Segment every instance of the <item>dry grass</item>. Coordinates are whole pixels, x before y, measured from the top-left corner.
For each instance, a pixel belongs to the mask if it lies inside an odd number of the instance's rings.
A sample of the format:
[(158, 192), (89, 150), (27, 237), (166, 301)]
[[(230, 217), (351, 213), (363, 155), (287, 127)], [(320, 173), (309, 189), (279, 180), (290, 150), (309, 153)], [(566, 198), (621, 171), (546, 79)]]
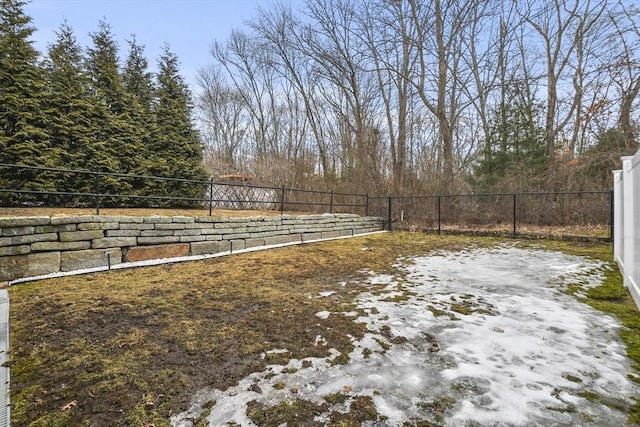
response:
[[(610, 238), (610, 226), (602, 224), (582, 225), (549, 226), (529, 224), (517, 224), (516, 231), (516, 236), (526, 238), (565, 239), (580, 238), (584, 239), (605, 240)], [(513, 224), (502, 223), (500, 224), (482, 224), (478, 225), (470, 224), (441, 224), (441, 233), (491, 235), (509, 237), (513, 236)], [(430, 226), (426, 227), (418, 223), (403, 222), (399, 223), (394, 223), (394, 228), (398, 230), (413, 231), (422, 231), (433, 232), (437, 231), (437, 227)]]
[[(470, 240), (461, 238), (439, 239), (435, 236), (406, 235), (398, 233), (278, 249), (209, 260), (39, 281), (18, 285), (10, 289), (11, 305), (12, 414), (14, 426), (31, 425), (168, 425), (169, 415), (187, 409), (189, 397), (202, 387), (209, 386), (224, 389), (250, 373), (262, 369), (266, 362), (259, 355), (270, 349), (287, 348), (290, 352), (278, 356), (284, 359), (328, 356), (328, 347), (348, 354), (352, 348), (349, 336), (361, 337), (365, 326), (337, 313), (328, 320), (319, 319), (314, 313), (325, 310), (338, 313), (352, 311), (354, 297), (362, 290), (358, 283), (365, 269), (381, 272), (392, 271), (398, 255), (427, 252), (433, 248), (454, 248), (470, 245)], [(327, 347), (313, 345), (318, 334), (328, 339)], [(329, 298), (318, 298), (318, 293), (329, 290), (337, 292)], [(65, 410), (60, 410), (71, 402), (78, 402)], [(339, 286), (339, 282), (350, 282), (351, 286)]]
[[(366, 327), (339, 313), (355, 310), (354, 299), (363, 289), (361, 283), (366, 271), (397, 274), (397, 257), (425, 254), (433, 250), (454, 250), (476, 246), (491, 246), (503, 243), (502, 239), (408, 233), (386, 233), (351, 239), (270, 250), (202, 261), (100, 273), (26, 283), (10, 288), (11, 308), (12, 426), (57, 426), (167, 426), (170, 415), (188, 408), (190, 397), (203, 387), (226, 388), (252, 372), (262, 370), (267, 363), (286, 363), (290, 358), (329, 357), (328, 348), (335, 348), (347, 355), (352, 349), (351, 337), (361, 338)], [(250, 415), (258, 420), (289, 422), (293, 425), (312, 425), (313, 408), (300, 401), (285, 407), (254, 407)], [(610, 246), (594, 243), (536, 242), (550, 247), (603, 258), (610, 256)], [(367, 401), (336, 419), (336, 425), (357, 425), (376, 417)], [(268, 350), (286, 348), (287, 352), (261, 357)], [(326, 338), (327, 346), (313, 345), (318, 334)], [(333, 313), (327, 320), (314, 315), (324, 309)], [(334, 291), (330, 297), (318, 297), (322, 291)]]

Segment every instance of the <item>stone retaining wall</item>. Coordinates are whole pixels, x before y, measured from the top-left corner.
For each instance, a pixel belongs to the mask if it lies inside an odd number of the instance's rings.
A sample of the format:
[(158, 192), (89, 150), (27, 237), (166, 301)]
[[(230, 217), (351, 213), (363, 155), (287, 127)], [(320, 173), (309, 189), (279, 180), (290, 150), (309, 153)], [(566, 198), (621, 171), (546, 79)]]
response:
[(319, 215), (229, 218), (215, 217), (151, 216), (104, 216), (92, 215), (60, 217), (39, 216), (33, 217), (0, 218), (0, 282), (64, 271), (101, 267), (127, 262), (234, 251), (251, 247), (347, 236), (383, 230), (383, 219), (375, 217), (362, 217), (350, 214), (324, 214)]

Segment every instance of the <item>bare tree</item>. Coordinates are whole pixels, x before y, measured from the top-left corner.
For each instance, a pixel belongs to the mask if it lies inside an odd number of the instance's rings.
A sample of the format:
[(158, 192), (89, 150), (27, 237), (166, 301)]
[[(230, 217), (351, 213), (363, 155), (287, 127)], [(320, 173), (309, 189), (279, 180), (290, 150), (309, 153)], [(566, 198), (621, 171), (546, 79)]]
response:
[(246, 107), (242, 95), (233, 87), (228, 86), (217, 69), (210, 66), (199, 71), (197, 79), (200, 90), (196, 102), (197, 109), (200, 113), (200, 124), (205, 143), (205, 159), (214, 173), (223, 174), (234, 173), (242, 171), (241, 163), (244, 161), (242, 147), (247, 132)]
[(436, 117), (438, 125), (438, 160), (440, 165), (439, 186), (446, 195), (451, 192), (454, 182), (454, 140), (456, 121), (463, 105), (460, 83), (464, 78), (459, 74), (462, 58), (464, 54), (461, 45), (463, 29), (468, 23), (470, 9), (466, 4), (452, 0), (435, 0), (431, 1), (407, 0), (414, 37), (412, 41), (416, 47), (417, 63), (416, 72), (410, 81), (427, 110)]
[(319, 80), (312, 78), (313, 59), (307, 54), (308, 50), (305, 40), (305, 29), (300, 20), (293, 13), (290, 7), (282, 5), (277, 5), (271, 10), (259, 9), (257, 18), (249, 23), (251, 27), (265, 43), (269, 45), (273, 52), (273, 65), (280, 76), (288, 82), (300, 100), (309, 128), (317, 149), (319, 166), (320, 171), (328, 183), (335, 179), (335, 165), (330, 160), (330, 144), (327, 140), (325, 130), (322, 124), (322, 117), (323, 109), (318, 98), (318, 88)]
[(636, 113), (640, 91), (640, 28), (638, 7), (630, 0), (526, 0), (514, 2), (491, 0), (308, 0), (297, 11), (283, 4), (258, 10), (257, 18), (249, 23), (251, 32), (234, 31), (225, 43), (216, 42), (211, 52), (219, 75), (201, 76), (201, 107), (210, 111), (202, 119), (217, 157), (232, 167), (246, 166), (275, 182), (320, 182), (326, 187), (386, 192), (425, 191), (448, 193), (464, 189), (480, 163), (511, 156), (517, 160), (522, 147), (536, 151), (527, 173), (537, 176), (523, 177), (522, 168), (510, 169), (504, 182), (550, 189), (573, 182), (568, 178), (591, 152), (603, 132), (617, 126), (629, 147), (637, 141)]
[(607, 0), (555, 0), (547, 2), (539, 2), (531, 0), (525, 3), (518, 3), (517, 8), (521, 16), (533, 32), (528, 39), (520, 39), (523, 46), (541, 46), (544, 68), (538, 70), (546, 88), (545, 144), (547, 159), (547, 189), (554, 189), (555, 163), (558, 152), (558, 139), (567, 126), (573, 121), (575, 126), (573, 134), (569, 138), (569, 152), (573, 153), (581, 120), (586, 59), (588, 40), (592, 31), (604, 12), (607, 4)]
[(338, 122), (338, 130), (340, 145), (340, 172), (343, 179), (354, 180), (365, 186), (369, 179), (378, 180), (383, 179), (384, 173), (377, 169), (377, 162), (373, 162), (380, 148), (379, 129), (378, 119), (373, 113), (377, 99), (376, 85), (370, 73), (366, 71), (368, 64), (365, 52), (366, 46), (358, 35), (358, 15), (357, 2), (349, 0), (308, 0), (307, 5), (307, 14), (314, 22), (307, 27), (305, 41), (307, 48), (306, 54), (314, 60), (313, 76), (322, 82), (318, 89), (327, 104), (331, 106)]
[(633, 148), (638, 145), (637, 127), (632, 120), (632, 113), (640, 92), (640, 10), (637, 6), (621, 4), (619, 9), (609, 14), (608, 21), (615, 30), (614, 35), (615, 46), (620, 46), (613, 53), (608, 64), (608, 69), (612, 81), (615, 85), (619, 95), (619, 111), (618, 126), (624, 137), (625, 148)]
[(390, 165), (392, 176), (391, 190), (393, 194), (402, 194), (405, 189), (405, 173), (408, 167), (407, 156), (408, 123), (412, 114), (410, 76), (415, 63), (415, 46), (408, 35), (410, 25), (406, 2), (389, 0), (382, 2), (370, 2), (366, 4), (359, 22), (361, 36), (365, 41), (370, 58), (370, 67), (376, 78), (379, 94), (383, 104), (386, 123), (386, 136), (388, 140), (390, 157)]

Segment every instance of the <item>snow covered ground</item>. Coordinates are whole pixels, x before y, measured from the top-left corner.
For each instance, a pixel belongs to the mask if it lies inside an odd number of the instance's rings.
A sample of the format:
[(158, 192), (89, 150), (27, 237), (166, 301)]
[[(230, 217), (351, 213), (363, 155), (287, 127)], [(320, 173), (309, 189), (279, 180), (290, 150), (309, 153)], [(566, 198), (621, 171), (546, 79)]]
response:
[[(171, 419), (176, 426), (190, 426), (208, 401), (216, 400), (207, 419), (210, 426), (222, 426), (232, 422), (245, 426), (255, 425), (246, 416), (246, 404), (254, 400), (270, 405), (299, 398), (323, 404), (323, 396), (334, 393), (371, 397), (382, 420), (369, 425), (402, 426), (404, 422), (426, 421), (452, 426), (625, 425), (625, 409), (639, 393), (638, 386), (627, 379), (630, 363), (617, 333), (620, 325), (614, 318), (599, 312), (562, 292), (569, 283), (579, 282), (586, 286), (596, 286), (602, 279), (599, 263), (557, 252), (504, 247), (497, 249), (476, 249), (460, 252), (447, 252), (399, 261), (406, 273), (397, 277), (372, 275), (369, 281), (372, 291), (361, 294), (357, 303), (368, 314), (347, 313), (356, 321), (366, 323), (368, 331), (362, 339), (354, 340), (355, 348), (347, 365), (332, 364), (325, 359), (291, 360), (287, 367), (272, 365), (265, 371), (252, 374), (228, 390), (204, 390), (195, 397), (192, 409)], [(331, 410), (347, 412), (350, 405), (348, 401), (333, 404)], [(316, 316), (330, 319), (333, 313), (321, 312)], [(327, 343), (319, 335), (316, 345)], [(316, 421), (327, 421), (319, 416)]]

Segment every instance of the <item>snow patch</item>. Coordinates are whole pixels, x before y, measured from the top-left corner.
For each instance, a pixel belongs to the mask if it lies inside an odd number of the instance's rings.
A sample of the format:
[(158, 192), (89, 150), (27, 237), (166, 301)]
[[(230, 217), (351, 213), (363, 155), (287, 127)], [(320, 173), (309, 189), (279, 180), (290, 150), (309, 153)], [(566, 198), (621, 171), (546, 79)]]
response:
[[(266, 371), (252, 374), (227, 390), (203, 390), (195, 396), (189, 411), (171, 418), (175, 426), (191, 426), (189, 419), (199, 414), (207, 401), (216, 400), (207, 419), (211, 427), (233, 422), (245, 426), (255, 425), (246, 417), (246, 404), (253, 399), (269, 405), (296, 398), (324, 404), (322, 396), (332, 393), (371, 396), (378, 412), (386, 418), (375, 426), (401, 426), (406, 422), (443, 422), (434, 418), (433, 405), (446, 405), (437, 410), (447, 426), (457, 426), (472, 423), (489, 426), (548, 425), (625, 425), (626, 413), (617, 408), (630, 405), (640, 388), (626, 378), (631, 365), (617, 334), (620, 325), (616, 319), (593, 309), (562, 292), (569, 284), (579, 282), (584, 286), (596, 286), (602, 279), (601, 264), (584, 258), (540, 250), (505, 249), (477, 249), (402, 260), (405, 272), (402, 279), (389, 275), (371, 276), (368, 282), (372, 291), (361, 293), (357, 306), (362, 310), (354, 320), (365, 324), (368, 330), (361, 339), (353, 339), (354, 349), (346, 366), (330, 362), (340, 354), (332, 348), (330, 358), (291, 360), (286, 367), (270, 365)], [(584, 391), (601, 396), (601, 402), (585, 398)], [(345, 404), (335, 404), (329, 410), (346, 410)], [(318, 335), (313, 345), (328, 344)], [(272, 386), (278, 382), (287, 384), (281, 390)]]
[(336, 294), (336, 292), (334, 291), (323, 291), (318, 294), (320, 298), (325, 297), (327, 297)]

